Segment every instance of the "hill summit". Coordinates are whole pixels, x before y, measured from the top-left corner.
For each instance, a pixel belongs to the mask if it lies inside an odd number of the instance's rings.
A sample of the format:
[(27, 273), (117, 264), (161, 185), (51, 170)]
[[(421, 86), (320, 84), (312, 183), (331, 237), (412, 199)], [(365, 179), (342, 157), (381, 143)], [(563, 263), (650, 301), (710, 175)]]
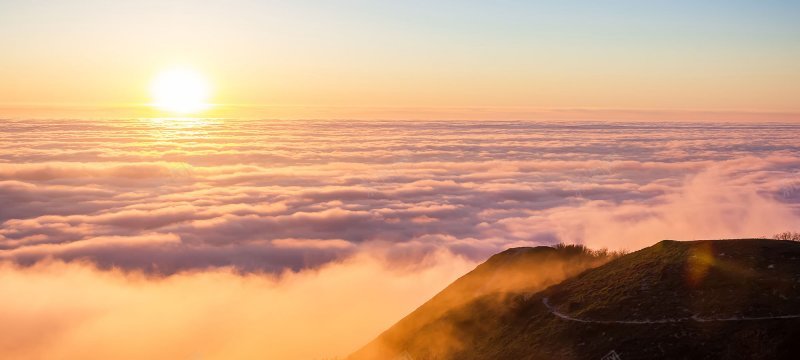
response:
[(622, 256), (615, 257), (583, 250), (578, 252), (547, 248), (522, 248), (509, 250), (494, 256), (457, 281), (353, 355), (352, 359), (630, 359), (672, 358), (684, 359), (763, 359), (794, 358), (800, 348), (800, 296), (800, 243), (780, 240), (744, 239), (682, 242), (666, 240), (647, 248)]

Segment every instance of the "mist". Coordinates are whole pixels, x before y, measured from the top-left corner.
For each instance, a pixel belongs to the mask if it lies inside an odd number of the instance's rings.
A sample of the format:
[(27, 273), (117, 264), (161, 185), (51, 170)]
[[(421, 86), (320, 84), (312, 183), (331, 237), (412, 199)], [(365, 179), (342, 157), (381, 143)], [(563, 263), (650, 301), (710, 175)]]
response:
[(327, 359), (342, 357), (355, 350), (471, 268), (475, 263), (447, 254), (434, 254), (428, 264), (409, 268), (390, 267), (380, 258), (361, 255), (313, 270), (276, 275), (238, 274), (229, 269), (176, 274), (168, 277), (153, 277), (140, 272), (124, 272), (116, 270), (99, 270), (88, 263), (43, 262), (31, 267), (21, 267), (6, 263), (0, 265), (0, 353), (4, 358), (28, 359), (80, 358), (85, 359), (264, 359)]

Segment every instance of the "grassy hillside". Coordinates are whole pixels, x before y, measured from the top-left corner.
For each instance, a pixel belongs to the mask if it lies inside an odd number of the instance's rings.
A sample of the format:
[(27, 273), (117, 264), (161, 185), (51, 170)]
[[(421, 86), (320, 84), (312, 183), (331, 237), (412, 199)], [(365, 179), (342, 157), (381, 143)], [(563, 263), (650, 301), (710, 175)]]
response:
[[(613, 350), (623, 359), (673, 358), (680, 359), (790, 359), (800, 351), (800, 295), (800, 242), (753, 239), (685, 242), (663, 241), (653, 246), (624, 256), (571, 277), (540, 292), (535, 288), (505, 291), (501, 297), (495, 293), (485, 293), (439, 312), (438, 316), (420, 324), (391, 345), (398, 347), (392, 357), (419, 359), (599, 359)], [(392, 359), (359, 352), (355, 358)]]
[[(495, 255), (469, 273), (460, 278), (349, 358), (354, 359), (390, 359), (414, 353), (432, 357), (444, 357), (461, 347), (455, 339), (460, 336), (458, 324), (445, 320), (451, 311), (471, 305), (478, 299), (496, 304), (506, 301), (509, 295), (539, 291), (590, 268), (598, 266), (608, 261), (618, 254), (601, 251), (592, 251), (582, 246), (561, 245), (554, 247), (514, 248)], [(422, 332), (426, 336), (416, 336)]]

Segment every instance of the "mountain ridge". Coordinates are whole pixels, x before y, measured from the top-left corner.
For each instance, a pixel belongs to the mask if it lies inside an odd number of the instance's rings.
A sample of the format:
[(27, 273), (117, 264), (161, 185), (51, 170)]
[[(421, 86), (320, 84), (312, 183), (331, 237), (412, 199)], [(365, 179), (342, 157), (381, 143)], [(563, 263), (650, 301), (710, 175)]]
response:
[[(758, 359), (791, 358), (800, 348), (793, 339), (800, 338), (800, 242), (760, 239), (737, 239), (733, 240), (664, 241), (632, 253), (575, 270), (563, 279), (539, 288), (518, 283), (501, 291), (486, 291), (446, 309), (420, 323), (410, 333), (395, 329), (387, 351), (383, 353), (369, 353), (386, 333), (352, 355), (351, 359), (405, 358), (421, 359), (599, 359), (612, 351), (623, 359), (654, 358), (705, 358)], [(515, 253), (529, 250), (508, 250), (476, 267), (518, 266), (520, 262), (506, 262)], [(531, 269), (541, 269), (551, 264), (538, 262)], [(520, 270), (521, 279), (529, 272)], [(555, 254), (546, 249), (536, 252)]]

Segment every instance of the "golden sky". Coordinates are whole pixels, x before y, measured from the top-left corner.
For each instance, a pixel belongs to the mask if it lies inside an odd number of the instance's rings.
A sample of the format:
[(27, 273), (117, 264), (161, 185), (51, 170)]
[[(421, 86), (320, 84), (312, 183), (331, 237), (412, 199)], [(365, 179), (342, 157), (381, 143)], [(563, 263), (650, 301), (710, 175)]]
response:
[(633, 1), (601, 2), (540, 2), (504, 1), (492, 4), (469, 1), (418, 2), (318, 1), (168, 1), (110, 2), (84, 0), (56, 2), (3, 2), (0, 6), (0, 42), (6, 50), (0, 61), (0, 102), (7, 113), (41, 112), (49, 106), (114, 109), (150, 103), (149, 87), (155, 76), (166, 67), (183, 66), (198, 70), (213, 86), (212, 102), (225, 105), (223, 114), (286, 117), (344, 117), (353, 116), (473, 118), (475, 111), (513, 117), (538, 117), (541, 110), (580, 109), (670, 111), (737, 111), (777, 113), (800, 113), (800, 31), (793, 21), (800, 15), (800, 6), (778, 2), (735, 1), (716, 6), (688, 1), (659, 2), (643, 6)]

